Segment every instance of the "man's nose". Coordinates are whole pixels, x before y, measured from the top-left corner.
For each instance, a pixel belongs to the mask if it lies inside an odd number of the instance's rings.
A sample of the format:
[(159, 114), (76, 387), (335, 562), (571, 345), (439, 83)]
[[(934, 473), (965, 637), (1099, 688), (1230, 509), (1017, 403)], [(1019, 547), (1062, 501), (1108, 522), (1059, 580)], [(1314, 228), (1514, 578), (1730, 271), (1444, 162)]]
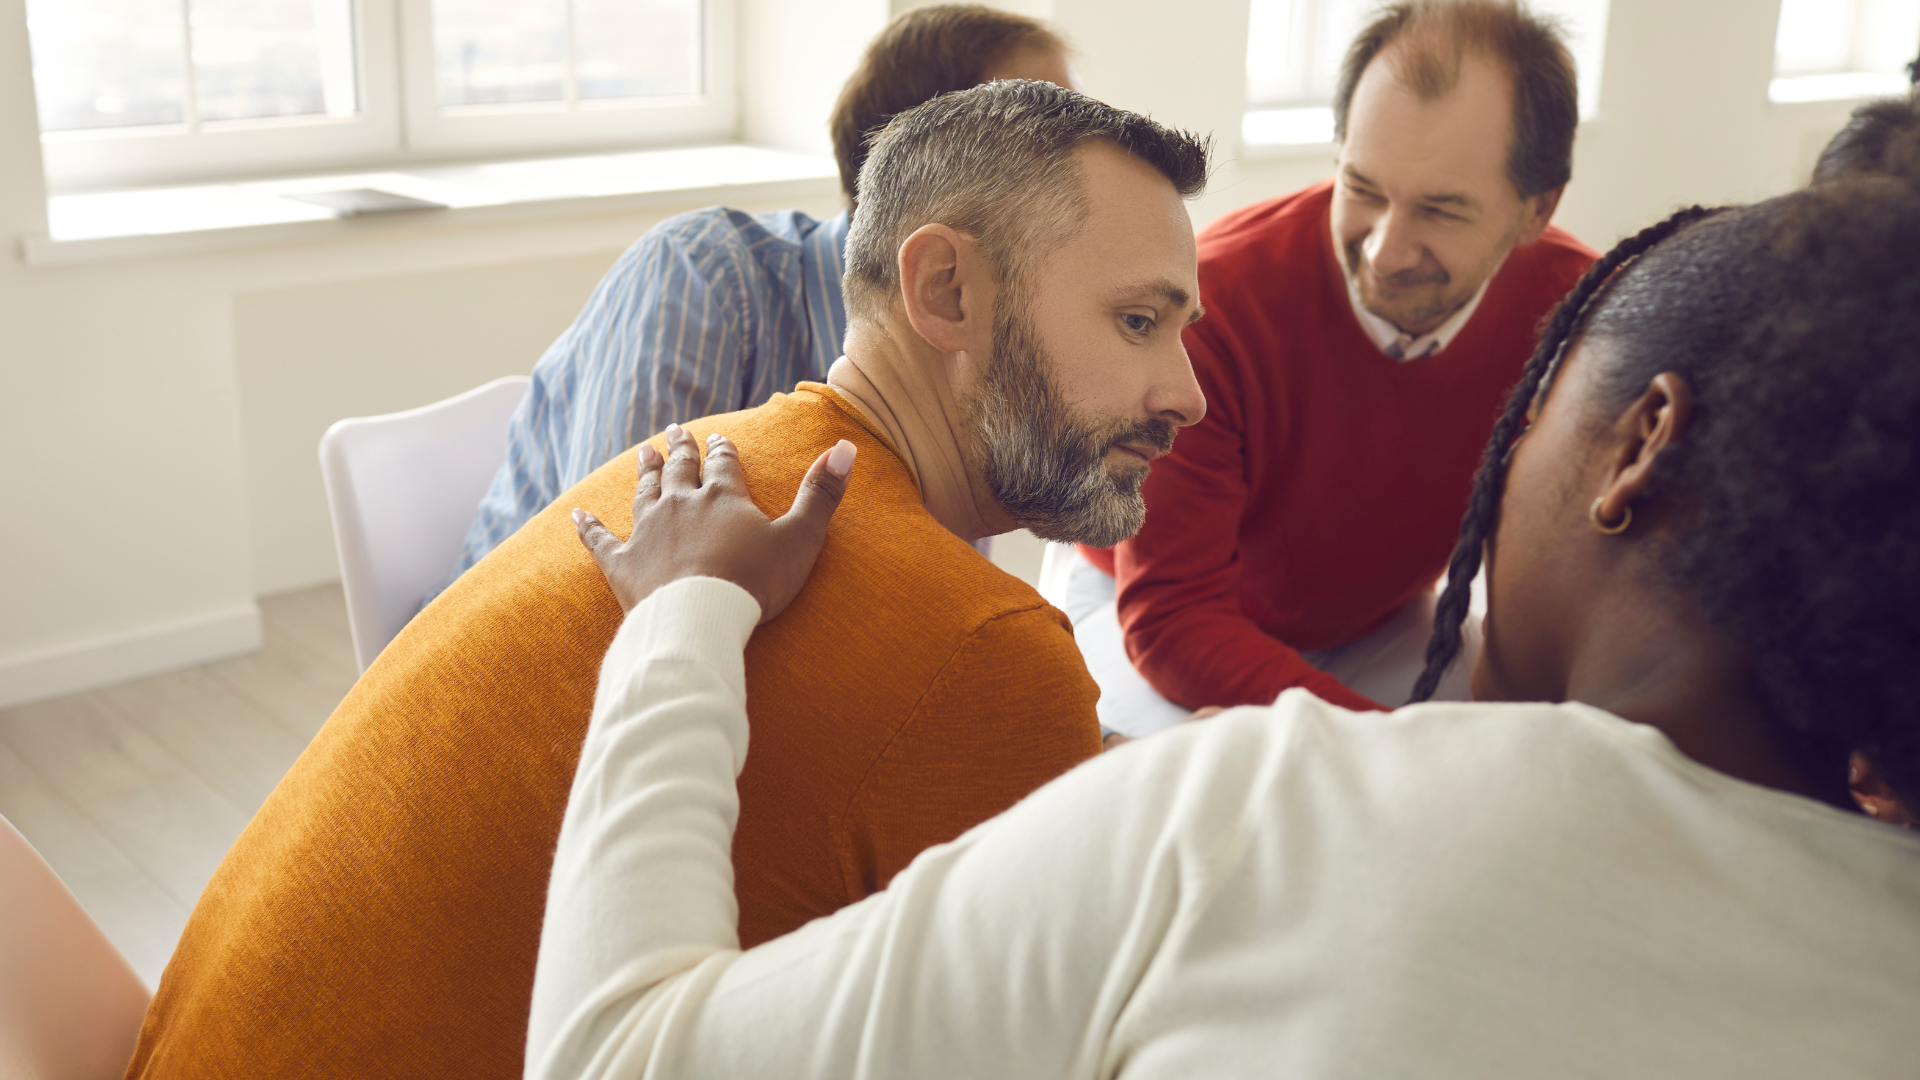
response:
[(1390, 208), (1377, 219), (1362, 246), (1363, 255), (1376, 274), (1382, 277), (1389, 277), (1402, 271), (1414, 269), (1422, 264), (1423, 250), (1407, 214)]
[(1165, 352), (1157, 364), (1146, 404), (1149, 416), (1163, 420), (1177, 427), (1190, 426), (1199, 422), (1206, 413), (1207, 403), (1196, 377), (1182, 339), (1176, 339), (1175, 347)]

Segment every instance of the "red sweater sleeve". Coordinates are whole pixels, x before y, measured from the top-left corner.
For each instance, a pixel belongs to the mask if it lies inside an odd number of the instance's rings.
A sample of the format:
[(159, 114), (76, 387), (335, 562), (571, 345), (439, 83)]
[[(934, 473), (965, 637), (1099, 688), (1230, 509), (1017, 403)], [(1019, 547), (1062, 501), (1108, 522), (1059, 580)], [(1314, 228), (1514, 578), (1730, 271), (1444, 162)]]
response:
[(1269, 703), (1287, 688), (1305, 687), (1331, 703), (1356, 710), (1384, 708), (1310, 665), (1298, 651), (1264, 633), (1242, 610), (1234, 589), (1240, 573), (1239, 535), (1248, 489), (1240, 390), (1220, 346), (1204, 321), (1187, 329), (1185, 341), (1210, 409), (1203, 422), (1180, 432), (1171, 453), (1154, 463), (1144, 490), (1149, 511), (1142, 530), (1115, 549), (1118, 612), (1130, 658), (1156, 691), (1186, 708)]

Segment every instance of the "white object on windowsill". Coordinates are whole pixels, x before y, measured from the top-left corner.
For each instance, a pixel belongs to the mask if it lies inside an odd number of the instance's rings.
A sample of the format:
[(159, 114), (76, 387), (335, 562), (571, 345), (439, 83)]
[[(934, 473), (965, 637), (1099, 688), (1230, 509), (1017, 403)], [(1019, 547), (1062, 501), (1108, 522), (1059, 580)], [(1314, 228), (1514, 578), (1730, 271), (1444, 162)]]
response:
[(426, 167), (409, 169), (51, 196), (48, 201), (49, 236), (24, 238), (21, 252), (31, 265), (235, 247), (316, 237), (351, 229), (402, 227), (415, 214), (359, 215), (349, 220), (335, 210), (288, 196), (363, 188), (444, 205), (455, 215), (502, 217), (581, 212), (583, 201), (604, 201), (610, 210), (702, 196), (717, 202), (790, 191), (796, 199), (838, 191), (837, 167), (831, 158), (735, 144), (691, 148)]
[(1772, 103), (1781, 104), (1858, 99), (1885, 96), (1905, 96), (1909, 91), (1910, 83), (1905, 73), (1871, 72), (1842, 72), (1824, 74), (1778, 77), (1770, 81), (1768, 95)]

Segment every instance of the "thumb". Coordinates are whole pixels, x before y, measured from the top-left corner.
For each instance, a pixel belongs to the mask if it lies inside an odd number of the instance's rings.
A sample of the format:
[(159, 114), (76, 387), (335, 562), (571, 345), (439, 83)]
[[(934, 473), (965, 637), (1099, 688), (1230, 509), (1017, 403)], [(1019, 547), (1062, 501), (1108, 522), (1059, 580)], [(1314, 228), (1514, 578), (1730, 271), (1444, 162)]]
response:
[(844, 496), (857, 451), (853, 443), (843, 439), (816, 459), (803, 479), (791, 508), (778, 521), (784, 531), (799, 531), (819, 542), (823, 542), (831, 518)]

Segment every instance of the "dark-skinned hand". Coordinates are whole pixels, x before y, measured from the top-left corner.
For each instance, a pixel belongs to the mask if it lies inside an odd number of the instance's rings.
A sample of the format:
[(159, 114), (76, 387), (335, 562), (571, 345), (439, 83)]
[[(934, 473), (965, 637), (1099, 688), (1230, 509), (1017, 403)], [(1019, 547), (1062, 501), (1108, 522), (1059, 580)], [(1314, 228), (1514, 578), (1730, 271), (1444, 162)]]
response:
[(685, 577), (711, 576), (739, 584), (760, 603), (762, 625), (779, 615), (805, 585), (824, 543), (829, 522), (844, 493), (857, 449), (844, 439), (813, 461), (787, 514), (769, 521), (749, 496), (735, 445), (718, 433), (708, 436), (704, 470), (695, 440), (676, 424), (667, 428), (668, 456), (664, 461), (649, 443), (638, 450), (638, 483), (633, 505), (633, 532), (622, 542), (592, 514), (577, 508), (571, 513), (578, 533), (626, 613), (661, 586)]

